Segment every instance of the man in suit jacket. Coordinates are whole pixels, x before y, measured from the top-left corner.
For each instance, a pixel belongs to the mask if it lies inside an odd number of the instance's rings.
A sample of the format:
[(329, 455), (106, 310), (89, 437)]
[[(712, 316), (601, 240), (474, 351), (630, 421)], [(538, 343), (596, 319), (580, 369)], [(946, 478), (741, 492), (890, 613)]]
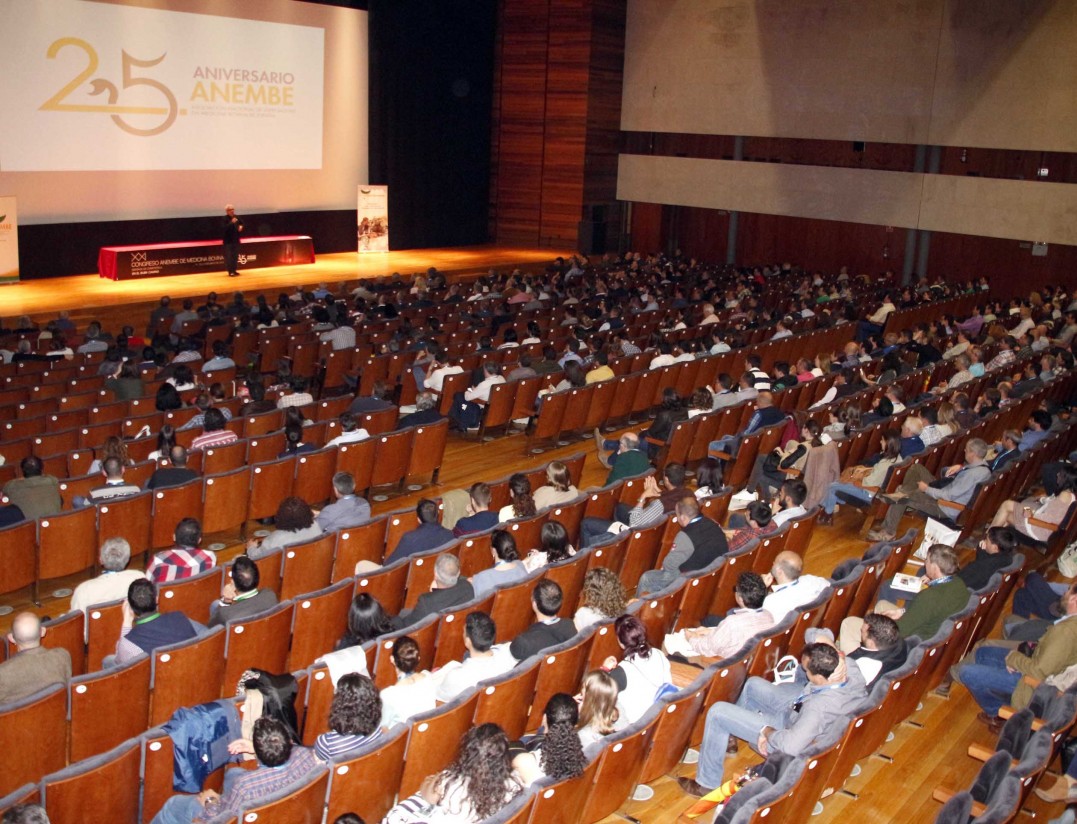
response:
[(460, 577), (460, 560), (449, 552), (437, 556), (434, 568), (434, 581), (430, 591), (421, 595), (412, 609), (402, 611), (393, 621), (394, 627), (398, 629), (417, 624), (429, 616), (442, 610), (451, 608), (467, 602), (474, 597), (474, 591), (469, 579)]
[(159, 467), (145, 483), (144, 489), (150, 490), (178, 486), (197, 478), (198, 474), (187, 467), (188, 455), (186, 448), (180, 445), (174, 445), (171, 449), (169, 455), (171, 466)]
[(523, 660), (549, 647), (554, 646), (570, 639), (577, 633), (573, 621), (556, 617), (563, 603), (563, 593), (558, 583), (548, 580), (541, 580), (535, 586), (532, 593), (532, 606), (536, 621), (510, 643), (510, 652), (517, 661)]
[(70, 677), (72, 672), (70, 656), (66, 649), (59, 648), (51, 649), (40, 646), (45, 633), (40, 618), (32, 613), (24, 612), (15, 617), (8, 639), (18, 650), (14, 657), (0, 665), (0, 705), (16, 701), (53, 684), (65, 684)]
[(246, 618), (274, 607), (278, 602), (276, 594), (272, 589), (259, 590), (260, 574), (256, 563), (246, 555), (240, 555), (235, 559), (230, 574), (230, 580), (223, 585), (220, 599), (211, 605), (210, 627), (221, 625)]
[(388, 565), (403, 558), (423, 553), (440, 547), (453, 541), (454, 537), (451, 531), (441, 526), (438, 520), (438, 508), (436, 502), (424, 498), (417, 503), (416, 512), (419, 526), (403, 535), (396, 547), (384, 564)]
[(348, 472), (337, 472), (332, 479), (335, 500), (316, 514), (315, 521), (326, 534), (344, 528), (357, 526), (370, 520), (371, 510), (369, 502), (355, 494), (355, 477)]

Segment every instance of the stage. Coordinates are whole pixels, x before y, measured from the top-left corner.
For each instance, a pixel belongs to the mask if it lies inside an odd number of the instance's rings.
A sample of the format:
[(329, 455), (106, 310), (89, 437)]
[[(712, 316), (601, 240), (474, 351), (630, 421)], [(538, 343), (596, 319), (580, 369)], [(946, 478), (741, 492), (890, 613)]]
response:
[[(96, 272), (77, 276), (25, 281), (0, 287), (0, 315), (6, 320), (24, 313), (42, 323), (66, 308), (82, 327), (84, 321), (100, 315), (110, 325), (101, 308), (156, 303), (160, 295), (170, 295), (174, 302), (188, 296), (199, 298), (214, 290), (223, 297), (235, 291), (266, 294), (273, 297), (280, 291), (292, 291), (296, 285), (379, 277), (398, 272), (404, 275), (422, 271), (433, 266), (450, 275), (479, 274), (489, 269), (535, 268), (560, 256), (568, 257), (574, 250), (492, 245), (422, 249), (359, 254), (355, 252), (317, 254), (316, 262), (312, 264), (243, 271), (239, 277), (230, 278), (223, 272), (163, 277), (141, 280), (112, 281), (99, 277)], [(140, 314), (124, 322), (145, 323)]]

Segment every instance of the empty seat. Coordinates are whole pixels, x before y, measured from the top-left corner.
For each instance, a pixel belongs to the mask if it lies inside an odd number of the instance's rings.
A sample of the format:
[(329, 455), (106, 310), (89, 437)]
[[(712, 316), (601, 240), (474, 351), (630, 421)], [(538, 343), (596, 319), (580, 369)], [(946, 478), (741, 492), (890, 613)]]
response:
[(377, 744), (346, 761), (330, 765), (331, 783), (329, 792), (327, 821), (335, 821), (337, 817), (346, 812), (354, 812), (369, 822), (381, 821), (393, 804), (403, 774), (405, 753), (410, 729), (404, 725), (399, 725), (380, 739)]
[(164, 724), (180, 706), (193, 706), (220, 698), (225, 662), (226, 631), (224, 627), (216, 627), (202, 636), (153, 650), (151, 669), (152, 703), (150, 714), (150, 725)]
[(148, 725), (150, 706), (151, 663), (149, 656), (142, 655), (124, 666), (74, 678), (70, 683), (69, 709), (70, 717), (70, 760), (74, 762), (103, 753), (142, 733)]
[[(67, 740), (67, 690), (65, 685), (55, 684), (21, 700), (0, 707), (0, 752), (5, 753), (5, 766), (0, 772), (0, 798), (31, 781), (36, 782), (44, 775), (62, 769), (66, 762), (66, 747), (59, 743)], [(67, 818), (56, 818), (57, 821), (75, 820)], [(13, 759), (9, 754), (18, 754)]]
[(62, 822), (92, 820), (114, 822), (135, 822), (139, 813), (139, 787), (141, 764), (141, 747), (138, 739), (131, 739), (110, 752), (80, 762), (44, 778), (42, 782), (42, 798), (46, 813), (51, 821)]

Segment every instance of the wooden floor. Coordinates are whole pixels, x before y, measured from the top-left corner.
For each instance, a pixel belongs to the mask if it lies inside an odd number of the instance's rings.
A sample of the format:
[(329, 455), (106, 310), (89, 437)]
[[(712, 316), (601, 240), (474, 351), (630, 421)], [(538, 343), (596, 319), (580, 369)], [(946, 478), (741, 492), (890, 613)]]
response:
[(314, 264), (246, 270), (237, 278), (228, 278), (224, 271), (201, 274), (116, 281), (99, 277), (96, 273), (67, 277), (24, 281), (0, 287), (0, 315), (6, 319), (13, 315), (28, 314), (34, 317), (51, 317), (63, 309), (85, 316), (90, 308), (156, 303), (159, 297), (166, 294), (174, 298), (203, 297), (210, 291), (217, 291), (222, 297), (238, 290), (253, 293), (264, 292), (269, 296), (283, 290), (291, 291), (296, 285), (379, 277), (397, 272), (405, 275), (424, 271), (431, 266), (451, 274), (480, 273), (491, 268), (505, 269), (547, 263), (558, 255), (569, 256), (573, 251), (545, 248), (484, 245), (480, 246), (408, 250), (360, 254), (353, 252), (318, 255)]
[[(860, 796), (855, 799), (839, 792), (825, 800), (822, 814), (813, 819), (821, 824), (874, 824), (934, 821), (939, 805), (930, 799), (934, 786), (968, 787), (979, 766), (965, 754), (970, 743), (993, 746), (993, 738), (975, 719), (977, 708), (964, 689), (956, 686), (948, 700), (929, 695), (911, 720), (923, 727), (904, 723), (883, 750), (893, 763), (873, 757), (861, 763), (863, 772), (845, 786)], [(267, 270), (235, 279), (211, 275), (158, 279), (141, 283), (99, 281), (96, 276), (24, 283), (0, 290), (2, 315), (24, 312), (54, 312), (63, 307), (98, 306), (119, 302), (142, 303), (166, 292), (175, 296), (204, 295), (207, 290), (229, 291), (240, 287), (247, 291), (284, 288), (303, 283), (423, 270), (430, 265), (453, 272), (474, 272), (493, 266), (503, 268), (521, 264), (541, 264), (560, 252), (549, 250), (509, 250), (502, 247), (477, 247), (472, 249), (390, 253), (373, 260), (352, 254), (322, 257), (316, 265), (288, 270)], [(450, 436), (439, 485), (373, 504), (375, 515), (410, 507), (421, 497), (464, 487), (479, 479), (493, 479), (581, 451), (589, 453), (580, 488), (601, 486), (607, 472), (596, 460), (593, 440), (587, 439), (536, 455), (526, 455), (524, 436), (516, 434), (486, 443)], [(857, 537), (860, 516), (856, 511), (837, 515), (834, 526), (818, 527), (805, 558), (805, 571), (827, 576), (842, 559), (860, 556), (868, 545)], [(693, 803), (669, 777), (654, 782), (655, 797), (647, 803), (626, 802), (624, 813), (645, 824), (672, 822)], [(241, 552), (238, 533), (209, 537), (206, 542), (221, 540), (228, 546), (219, 556), (225, 562)], [(70, 598), (46, 598), (36, 613), (56, 617), (67, 610)], [(1048, 805), (1032, 797), (1029, 805), (1042, 822), (1061, 813), (1062, 805)], [(0, 596), (0, 605), (20, 610), (33, 609), (25, 594)], [(742, 753), (728, 761), (727, 773), (759, 759), (742, 747)], [(56, 581), (51, 587), (73, 587), (87, 575)], [(0, 617), (0, 632), (10, 629), (11, 615)], [(694, 776), (695, 767), (680, 766), (678, 775)], [(611, 816), (607, 822), (624, 822), (623, 817)]]

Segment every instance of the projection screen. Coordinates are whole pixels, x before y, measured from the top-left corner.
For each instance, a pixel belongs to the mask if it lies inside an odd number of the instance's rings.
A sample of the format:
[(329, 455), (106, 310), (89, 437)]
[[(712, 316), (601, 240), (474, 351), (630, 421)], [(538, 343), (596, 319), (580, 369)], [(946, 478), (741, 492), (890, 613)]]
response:
[(18, 196), (21, 221), (27, 224), (216, 214), (230, 201), (244, 212), (353, 208), (356, 184), (367, 182), (367, 12), (281, 0), (191, 0), (104, 2), (89, 0), (0, 0), (0, 111), (0, 193)]

